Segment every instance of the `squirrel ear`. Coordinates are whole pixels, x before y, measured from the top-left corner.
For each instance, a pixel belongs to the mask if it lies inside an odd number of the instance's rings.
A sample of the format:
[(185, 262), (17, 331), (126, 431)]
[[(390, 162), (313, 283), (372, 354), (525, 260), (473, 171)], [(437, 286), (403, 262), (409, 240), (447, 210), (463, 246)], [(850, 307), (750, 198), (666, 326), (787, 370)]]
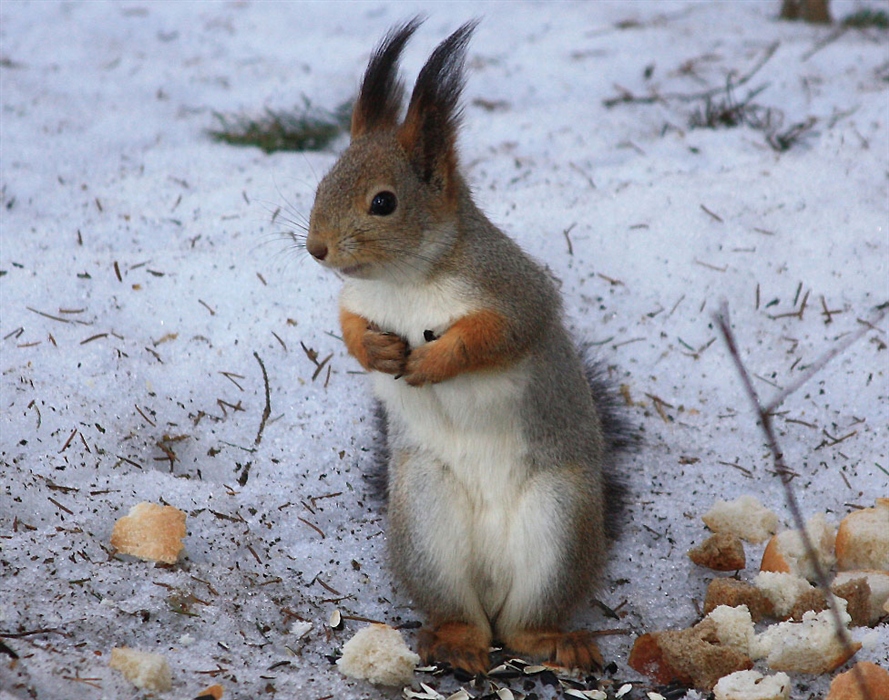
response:
[(415, 17), (406, 23), (393, 27), (387, 34), (372, 55), (365, 73), (357, 100), (353, 109), (351, 125), (351, 138), (353, 139), (372, 130), (384, 128), (392, 128), (396, 126), (402, 102), (404, 87), (397, 74), (400, 55), (409, 39), (424, 20), (419, 17)]
[(452, 183), (457, 164), (456, 147), (456, 138), (460, 120), (459, 102), (465, 81), (463, 70), (467, 45), (479, 21), (473, 20), (463, 25), (436, 48), (420, 72), (413, 90), (405, 119), (397, 134), (398, 141), (407, 152), (420, 177), (427, 182), (437, 181), (447, 191)]

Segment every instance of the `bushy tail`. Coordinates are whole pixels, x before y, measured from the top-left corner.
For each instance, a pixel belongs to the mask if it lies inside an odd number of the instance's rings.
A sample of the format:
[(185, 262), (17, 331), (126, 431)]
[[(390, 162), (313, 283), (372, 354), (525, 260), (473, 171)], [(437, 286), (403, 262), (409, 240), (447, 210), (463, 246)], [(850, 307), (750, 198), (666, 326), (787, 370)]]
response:
[(639, 432), (630, 422), (625, 403), (621, 399), (607, 373), (604, 365), (592, 358), (588, 348), (581, 348), (581, 355), (584, 360), (585, 376), (598, 411), (606, 444), (606, 452), (603, 462), (605, 466), (603, 473), (606, 496), (605, 528), (609, 539), (615, 540), (619, 537), (625, 517), (625, 507), (630, 495), (628, 481), (624, 471), (627, 455), (638, 447), (640, 440)]
[(368, 485), (369, 494), (374, 500), (384, 503), (388, 503), (388, 467), (391, 453), (388, 444), (388, 421), (384, 405), (378, 400), (374, 400), (373, 417), (374, 438), (369, 448), (370, 458), (368, 467), (363, 468), (362, 475)]

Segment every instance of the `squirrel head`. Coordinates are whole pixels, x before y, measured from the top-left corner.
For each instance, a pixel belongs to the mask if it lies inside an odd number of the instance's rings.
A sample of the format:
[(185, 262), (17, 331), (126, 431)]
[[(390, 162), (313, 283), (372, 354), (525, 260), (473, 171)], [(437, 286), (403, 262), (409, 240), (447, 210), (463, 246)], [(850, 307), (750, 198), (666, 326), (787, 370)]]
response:
[(350, 145), (318, 186), (309, 224), (306, 248), (317, 261), (346, 275), (362, 278), (416, 279), (424, 277), (452, 247), (456, 236), (459, 198), (463, 185), (458, 169), (456, 142), (460, 119), (459, 101), (463, 89), (466, 46), (478, 22), (467, 22), (437, 47), (419, 73), (403, 121), (400, 117), (405, 89), (398, 76), (398, 63), (402, 50), (422, 21), (415, 18), (390, 30), (370, 59), (352, 115)]

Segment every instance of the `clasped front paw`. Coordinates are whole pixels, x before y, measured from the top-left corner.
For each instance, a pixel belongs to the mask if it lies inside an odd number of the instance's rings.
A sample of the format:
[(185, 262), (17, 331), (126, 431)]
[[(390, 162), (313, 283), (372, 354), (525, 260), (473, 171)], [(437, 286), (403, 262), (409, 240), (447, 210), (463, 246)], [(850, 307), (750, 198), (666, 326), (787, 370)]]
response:
[(438, 340), (421, 346), (410, 351), (408, 355), (404, 373), (404, 379), (410, 386), (419, 387), (429, 384), (435, 384), (443, 381), (453, 375), (448, 370), (447, 353), (442, 341)]
[(368, 369), (382, 372), (387, 374), (400, 375), (405, 373), (409, 352), (409, 345), (404, 339), (394, 333), (383, 332), (373, 329), (368, 329), (361, 340), (367, 356)]

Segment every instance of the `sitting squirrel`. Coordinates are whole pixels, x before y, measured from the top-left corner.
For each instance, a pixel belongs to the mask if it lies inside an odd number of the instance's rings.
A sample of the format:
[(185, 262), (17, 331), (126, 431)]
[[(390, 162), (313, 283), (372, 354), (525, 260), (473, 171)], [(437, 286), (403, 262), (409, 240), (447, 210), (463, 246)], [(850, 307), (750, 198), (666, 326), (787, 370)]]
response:
[(459, 169), (456, 145), (466, 48), (477, 22), (466, 23), (436, 48), (419, 74), (403, 120), (399, 119), (405, 90), (397, 74), (399, 55), (421, 21), (417, 18), (391, 30), (371, 57), (352, 116), (350, 146), (318, 186), (305, 247), (317, 261), (345, 277), (340, 300), (342, 333), (347, 349), (374, 378), (375, 391), (386, 412), (388, 444), (389, 549), (395, 573), (430, 619), (419, 635), (419, 652), (426, 662), (442, 661), (476, 674), (489, 669), (489, 646), (497, 639), (512, 651), (587, 670), (603, 664), (591, 632), (564, 630), (563, 625), (577, 605), (585, 601), (604, 565), (611, 518), (623, 488), (613, 475), (614, 443), (609, 434), (611, 398), (594, 376), (587, 380), (583, 361), (562, 322), (560, 296), (546, 272), (480, 212)]

